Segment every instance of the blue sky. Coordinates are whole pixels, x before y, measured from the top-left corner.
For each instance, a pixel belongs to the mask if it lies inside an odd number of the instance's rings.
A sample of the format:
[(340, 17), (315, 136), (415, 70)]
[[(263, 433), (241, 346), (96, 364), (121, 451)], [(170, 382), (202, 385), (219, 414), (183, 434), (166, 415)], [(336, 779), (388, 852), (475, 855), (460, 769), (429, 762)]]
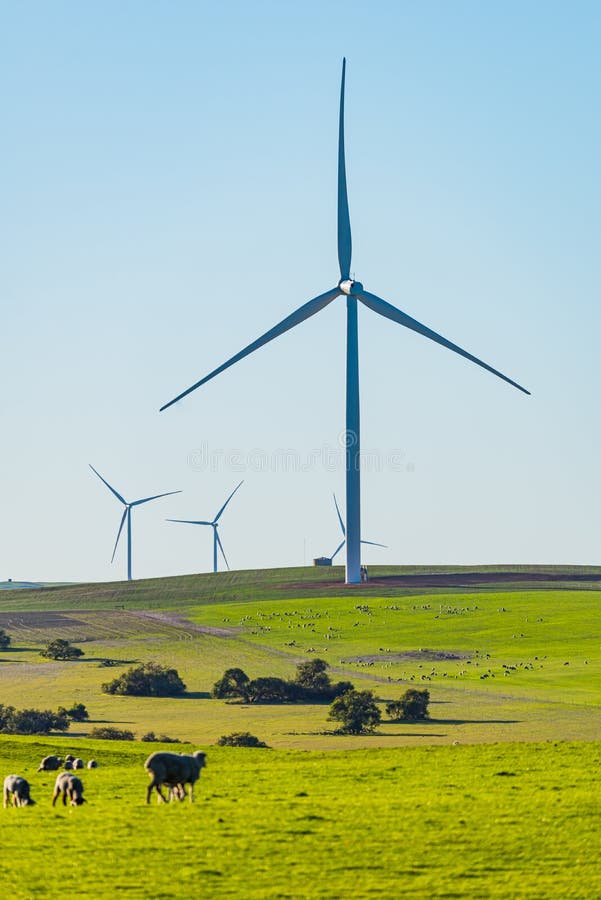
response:
[(221, 536), (232, 567), (295, 565), (336, 548), (339, 533), (331, 493), (345, 499), (339, 436), (344, 427), (344, 305), (342, 299), (163, 414), (157, 408), (338, 279), (336, 248), (337, 106), (342, 55), (347, 57), (347, 168), (355, 276), (370, 289), (531, 389), (530, 399), (458, 357), (362, 308), (359, 316), (363, 445), (372, 460), (363, 480), (363, 536), (390, 546), (365, 552), (367, 563), (594, 563), (601, 562), (598, 476), (601, 181), (599, 121), (601, 12), (597, 3), (308, 2), (261, 2), (0, 3), (0, 74), (3, 90), (0, 163), (4, 177), (0, 210), (3, 410), (0, 579), (105, 580), (124, 577), (124, 547), (110, 566), (120, 506), (86, 466), (90, 462), (128, 499), (180, 488), (184, 492), (135, 511), (133, 558), (137, 578), (210, 569), (210, 530), (167, 524), (165, 518), (210, 518), (239, 480), (246, 480), (223, 519)]

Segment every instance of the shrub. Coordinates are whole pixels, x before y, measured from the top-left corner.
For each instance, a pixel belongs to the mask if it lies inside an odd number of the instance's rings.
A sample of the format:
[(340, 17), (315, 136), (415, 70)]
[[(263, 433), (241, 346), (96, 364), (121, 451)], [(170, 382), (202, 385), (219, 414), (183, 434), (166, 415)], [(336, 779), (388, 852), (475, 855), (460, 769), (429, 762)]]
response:
[(393, 720), (398, 721), (416, 721), (423, 720), (429, 717), (428, 706), (430, 695), (428, 689), (408, 689), (402, 697), (397, 701), (393, 701), (387, 704), (386, 711), (387, 715)]
[(179, 696), (185, 693), (186, 687), (175, 668), (164, 667), (156, 663), (150, 662), (132, 667), (120, 676), (111, 681), (102, 685), (103, 692), (112, 694), (136, 696), (145, 696), (166, 697)]
[(260, 677), (250, 682), (248, 686), (248, 697), (251, 702), (262, 702), (281, 703), (289, 701), (294, 698), (290, 683), (283, 679), (276, 677)]
[(4, 650), (8, 648), (11, 643), (11, 639), (10, 635), (8, 635), (4, 629), (0, 629), (0, 650)]
[(141, 737), (140, 740), (143, 742), (149, 742), (172, 743), (181, 743), (178, 739), (169, 737), (169, 736), (163, 734), (156, 737), (155, 732), (151, 731)]
[(70, 709), (63, 707), (59, 707), (58, 710), (59, 714), (64, 714), (69, 719), (73, 721), (81, 722), (89, 719), (89, 714), (84, 704), (82, 703), (78, 703), (73, 705)]
[(239, 668), (231, 668), (226, 670), (223, 676), (214, 685), (212, 691), (212, 697), (219, 699), (223, 699), (239, 697), (245, 700), (249, 699), (248, 692), (249, 678), (243, 670)]
[(129, 730), (123, 729), (119, 729), (109, 726), (100, 726), (92, 729), (89, 734), (89, 738), (111, 740), (124, 740), (131, 741), (135, 740), (134, 734)]
[(267, 744), (248, 732), (238, 732), (232, 734), (220, 737), (216, 743), (219, 746), (248, 747), (261, 748), (268, 748)]
[(342, 733), (357, 734), (372, 732), (381, 721), (381, 713), (375, 701), (374, 694), (370, 690), (358, 691), (353, 689), (346, 692), (334, 700), (330, 707), (329, 718), (342, 723), (338, 730)]
[(17, 711), (16, 707), (0, 705), (0, 732), (8, 734), (21, 734), (26, 735), (47, 734), (51, 731), (66, 731), (69, 727), (68, 717), (59, 710), (56, 714), (49, 710), (39, 710), (31, 708)]
[(51, 659), (58, 660), (74, 660), (84, 655), (84, 651), (79, 648), (72, 646), (69, 641), (62, 639), (55, 639), (47, 644), (46, 648), (41, 652), (41, 656)]

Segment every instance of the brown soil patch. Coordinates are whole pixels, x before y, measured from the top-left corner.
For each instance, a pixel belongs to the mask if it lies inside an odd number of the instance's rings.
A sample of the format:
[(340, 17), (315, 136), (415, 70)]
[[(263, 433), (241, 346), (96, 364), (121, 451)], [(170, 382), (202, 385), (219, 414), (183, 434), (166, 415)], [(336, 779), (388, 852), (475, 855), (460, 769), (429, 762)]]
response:
[(561, 572), (557, 573), (533, 572), (496, 572), (492, 571), (482, 572), (474, 571), (462, 573), (441, 573), (380, 576), (370, 577), (368, 584), (347, 585), (339, 581), (316, 581), (282, 585), (281, 587), (287, 589), (296, 587), (306, 589), (309, 583), (311, 588), (322, 588), (326, 591), (346, 587), (350, 590), (374, 586), (408, 588), (422, 588), (470, 587), (480, 585), (552, 583), (601, 583), (601, 573), (590, 574)]

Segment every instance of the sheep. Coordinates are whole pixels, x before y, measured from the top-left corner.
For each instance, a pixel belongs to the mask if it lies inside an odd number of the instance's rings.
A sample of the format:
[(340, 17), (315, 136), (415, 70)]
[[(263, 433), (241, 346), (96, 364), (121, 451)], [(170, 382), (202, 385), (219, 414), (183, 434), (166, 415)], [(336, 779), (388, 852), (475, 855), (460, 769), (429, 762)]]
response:
[(98, 767), (98, 764), (96, 760), (92, 759), (88, 761), (87, 766), (88, 769), (93, 769)]
[(67, 754), (65, 758), (65, 762), (73, 762), (75, 759), (74, 755), (72, 754)]
[(73, 761), (73, 769), (77, 770), (80, 769), (84, 769), (84, 764), (82, 759), (80, 758), (75, 758)]
[(83, 785), (79, 777), (66, 772), (58, 774), (55, 784), (52, 800), (52, 806), (54, 807), (57, 799), (62, 793), (63, 805), (67, 805), (67, 798), (69, 798), (71, 806), (77, 806), (86, 802), (82, 795), (84, 790)]
[(185, 785), (190, 783), (190, 802), (193, 802), (193, 788), (200, 775), (202, 769), (206, 764), (206, 758), (205, 753), (198, 751), (191, 755), (166, 752), (158, 752), (151, 754), (144, 764), (146, 770), (151, 778), (151, 782), (147, 789), (146, 802), (149, 803), (151, 793), (154, 788), (162, 801), (166, 803), (166, 799), (161, 790), (163, 785), (176, 790), (172, 790), (171, 795), (177, 794), (181, 800), (181, 792), (185, 793)]
[(67, 771), (71, 771), (74, 769), (74, 765), (72, 761), (70, 760), (66, 760), (63, 766), (64, 770)]
[(60, 757), (51, 755), (44, 758), (41, 762), (40, 766), (37, 771), (55, 771), (61, 767), (62, 761)]
[(35, 801), (30, 797), (30, 786), (26, 779), (17, 775), (9, 775), (4, 779), (3, 792), (4, 808), (7, 808), (10, 797), (12, 805), (18, 807), (30, 805), (34, 805)]

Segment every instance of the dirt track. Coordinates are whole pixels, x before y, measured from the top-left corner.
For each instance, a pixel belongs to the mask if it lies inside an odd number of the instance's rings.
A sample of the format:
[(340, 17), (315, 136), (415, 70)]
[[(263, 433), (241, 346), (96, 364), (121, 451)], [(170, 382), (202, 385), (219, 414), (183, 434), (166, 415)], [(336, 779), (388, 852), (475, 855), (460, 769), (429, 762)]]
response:
[[(429, 588), (462, 587), (471, 587), (479, 585), (518, 584), (563, 583), (567, 584), (584, 583), (601, 583), (601, 574), (591, 574), (560, 572), (553, 573), (537, 572), (482, 572), (475, 571), (460, 573), (446, 573), (414, 574), (370, 577), (368, 586), (397, 587), (402, 588), (425, 587)], [(322, 588), (326, 590), (339, 589), (343, 586), (340, 582), (326, 581), (311, 581), (311, 588)], [(349, 591), (366, 585), (348, 585)], [(299, 587), (307, 588), (307, 583), (298, 583)]]

